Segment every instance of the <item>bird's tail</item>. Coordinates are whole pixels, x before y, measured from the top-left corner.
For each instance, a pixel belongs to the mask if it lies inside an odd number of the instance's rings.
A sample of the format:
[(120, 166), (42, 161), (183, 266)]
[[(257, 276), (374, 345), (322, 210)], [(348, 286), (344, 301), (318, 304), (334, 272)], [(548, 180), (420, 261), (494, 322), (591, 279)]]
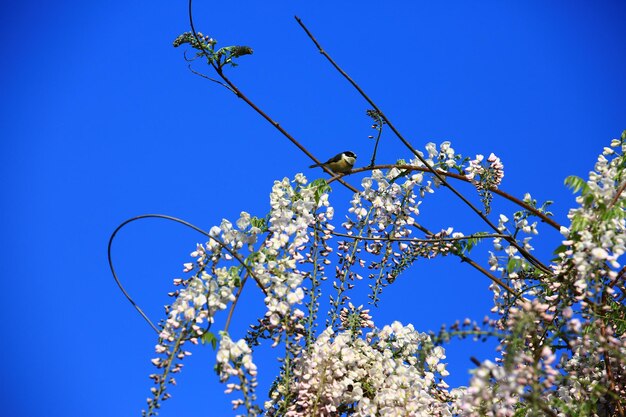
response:
[(313, 168), (322, 166), (324, 164), (318, 163), (320, 164), (316, 164), (309, 166), (309, 168)]

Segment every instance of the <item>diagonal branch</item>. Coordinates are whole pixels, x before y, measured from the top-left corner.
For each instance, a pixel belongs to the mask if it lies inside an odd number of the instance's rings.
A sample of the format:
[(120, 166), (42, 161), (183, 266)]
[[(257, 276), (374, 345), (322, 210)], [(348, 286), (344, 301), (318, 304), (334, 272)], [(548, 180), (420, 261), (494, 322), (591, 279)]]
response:
[[(501, 280), (492, 274), (479, 264), (464, 254), (457, 251), (452, 251), (451, 254), (458, 256), (462, 261), (467, 263), (474, 268), (489, 278), (493, 282), (498, 285), (512, 295), (518, 299), (521, 295), (506, 284)], [(415, 223), (414, 227), (415, 227), (428, 235), (435, 235), (429, 230), (423, 226)]]
[(624, 182), (623, 182), (617, 190), (616, 193), (614, 197), (609, 204), (608, 208), (610, 209), (611, 208), (615, 205), (626, 188), (626, 181)]
[[(428, 169), (442, 184), (448, 188), (459, 198), (487, 224), (495, 231), (499, 232), (497, 226), (490, 221), (486, 216), (461, 193), (449, 184), (442, 175), (441, 175), (419, 154), (397, 129), (395, 126), (375, 103), (364, 91), (330, 56), (322, 47), (298, 16), (294, 16), (298, 23), (317, 47), (319, 51), (331, 64), (361, 95), (380, 115), (394, 133), (400, 140)], [(552, 275), (552, 271), (521, 246), (517, 242), (511, 235), (506, 240), (513, 246), (533, 265), (548, 275)]]
[[(307, 156), (317, 164), (323, 162), (319, 160), (277, 122), (266, 113), (251, 100), (235, 85), (224, 75), (222, 65), (211, 62), (211, 64), (220, 77), (228, 87), (237, 97), (241, 99), (273, 126)], [(205, 53), (210, 53), (204, 48), (204, 44), (200, 40), (194, 26), (192, 10), (192, 0), (188, 0), (188, 11), (190, 27), (192, 32), (198, 43)], [(343, 185), (355, 193), (359, 191), (355, 187), (347, 183), (338, 175), (337, 180)], [(329, 175), (337, 176), (329, 168), (322, 165), (321, 166)]]
[[(514, 203), (538, 217), (544, 222), (548, 224), (559, 231), (562, 226), (554, 220), (534, 207), (528, 204), (522, 200), (510, 194), (499, 189), (490, 188), (492, 189), (488, 190)], [(431, 172), (428, 168), (424, 167), (404, 164), (386, 164), (384, 165), (380, 165), (357, 168), (353, 169), (350, 174), (374, 170), (375, 169), (387, 169), (396, 168), (411, 171)], [(466, 182), (471, 183), (469, 179), (463, 175), (444, 171), (437, 171), (442, 175)], [(329, 183), (333, 181), (332, 178)]]

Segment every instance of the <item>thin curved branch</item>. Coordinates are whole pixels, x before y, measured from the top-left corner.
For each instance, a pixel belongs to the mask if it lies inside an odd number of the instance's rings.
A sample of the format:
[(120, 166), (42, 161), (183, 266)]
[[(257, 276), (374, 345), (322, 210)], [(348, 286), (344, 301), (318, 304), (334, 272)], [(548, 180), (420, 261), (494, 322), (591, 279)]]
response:
[(237, 304), (241, 295), (246, 282), (249, 276), (246, 271), (246, 273), (242, 281), (241, 285), (237, 294), (235, 298), (231, 304), (224, 327), (224, 332), (228, 332), (229, 327)]
[[(361, 88), (332, 58), (322, 47), (298, 16), (294, 16), (298, 23), (317, 47), (319, 51), (331, 64), (361, 95), (379, 114), (389, 127), (400, 140), (428, 169), (441, 183), (449, 189), (485, 222), (490, 227), (495, 231), (499, 232), (497, 226), (490, 221), (484, 214), (461, 193), (449, 184), (444, 177), (435, 170), (433, 166), (428, 163), (420, 153), (416, 151), (413, 147), (404, 137), (376, 104)], [(520, 252), (533, 265), (548, 275), (553, 275), (552, 271), (523, 247), (519, 245), (513, 236), (509, 236), (506, 240)]]
[[(249, 270), (246, 270), (240, 286), (236, 296), (232, 303), (228, 313), (224, 328), (224, 332), (228, 332), (229, 327), (237, 305), (243, 290), (248, 279), (250, 275)], [(269, 234), (267, 234), (264, 243), (260, 246), (263, 246), (267, 241), (269, 237)], [(268, 294), (265, 288), (261, 287), (266, 297)], [(259, 280), (255, 278), (255, 280), (260, 286)]]
[(234, 93), (236, 92), (231, 89), (231, 87), (218, 80), (217, 80), (199, 72), (194, 70), (191, 65), (190, 63), (187, 68), (194, 74), (213, 82), (216, 83), (230, 91), (230, 92)]
[(144, 217), (139, 216), (127, 220), (120, 224), (114, 231), (111, 235), (109, 239), (107, 253), (109, 266), (115, 281), (119, 288), (127, 299), (144, 319), (152, 328), (158, 335), (161, 331), (153, 323), (143, 311), (135, 302), (125, 289), (121, 283), (116, 273), (115, 269), (113, 265), (112, 256), (111, 250), (113, 241), (117, 233), (125, 226), (129, 223)]
[(479, 264), (470, 258), (463, 254), (457, 252), (453, 252), (456, 256), (460, 257), (462, 261), (467, 263), (482, 273), (486, 276), (493, 282), (510, 293), (516, 298), (523, 298), (521, 294), (517, 292), (507, 285), (501, 280), (492, 274)]
[(187, 51), (183, 51), (183, 56), (186, 62), (190, 63), (196, 60), (199, 56), (197, 54), (196, 56), (192, 58), (188, 58), (187, 55)]
[(378, 133), (376, 138), (375, 145), (372, 157), (370, 164), (370, 167), (375, 165), (375, 161), (377, 150), (382, 134), (384, 123), (383, 119), (378, 115), (376, 115), (378, 119), (377, 124), (378, 122), (378, 128), (377, 126)]
[(183, 220), (172, 216), (157, 214), (145, 214), (128, 219), (120, 224), (111, 235), (108, 244), (107, 254), (109, 266), (115, 281), (123, 294), (144, 319), (158, 334), (160, 331), (127, 292), (119, 279), (113, 265), (111, 248), (114, 239), (119, 231), (128, 224), (135, 221), (148, 218), (158, 218), (176, 222), (188, 227), (200, 233), (216, 242), (219, 246), (225, 250), (244, 267), (249, 275), (253, 277), (263, 292), (267, 295), (266, 290), (261, 283), (252, 270), (239, 255), (220, 240), (211, 235), (207, 232), (192, 224)]

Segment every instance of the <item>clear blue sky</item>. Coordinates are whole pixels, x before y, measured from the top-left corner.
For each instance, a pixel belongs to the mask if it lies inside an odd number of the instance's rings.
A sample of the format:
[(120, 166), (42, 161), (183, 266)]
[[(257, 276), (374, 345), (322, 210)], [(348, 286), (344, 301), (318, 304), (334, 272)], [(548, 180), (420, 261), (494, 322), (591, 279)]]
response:
[[(172, 39), (188, 29), (185, 1), (112, 1), (94, 2), (67, 1), (3, 3), (0, 18), (3, 63), (0, 81), (0, 158), (3, 334), (0, 352), (5, 361), (0, 374), (0, 413), (7, 416), (138, 416), (148, 394), (155, 336), (123, 298), (111, 278), (106, 261), (106, 245), (110, 232), (125, 218), (144, 213), (162, 213), (180, 217), (208, 229), (223, 217), (234, 219), (242, 209), (261, 216), (266, 212), (271, 181), (303, 171), (313, 178), (321, 172), (308, 170), (309, 161), (234, 95), (188, 72), (180, 49), (171, 48)], [(416, 147), (451, 139), (456, 150), (467, 155), (497, 153), (506, 167), (503, 189), (519, 197), (528, 191), (540, 200), (553, 199), (556, 219), (562, 223), (574, 197), (562, 186), (565, 175), (587, 175), (601, 149), (626, 128), (626, 4), (622, 1), (348, 2), (196, 2), (196, 27), (226, 45), (245, 44), (254, 47), (255, 54), (244, 58), (230, 76), (242, 89), (321, 159), (349, 148), (361, 156), (357, 165), (367, 163), (372, 147), (366, 103), (323, 60), (292, 18), (297, 13), (340, 64), (364, 87)], [(382, 310), (373, 314), (378, 326), (400, 319), (426, 331), (465, 317), (482, 318), (491, 304), (486, 280), (450, 257), (430, 263), (421, 262), (383, 295)], [(165, 221), (149, 220), (123, 229), (113, 249), (117, 267), (130, 292), (152, 317), (160, 318), (167, 291), (201, 236)], [(196, 348), (161, 416), (228, 416), (230, 398), (223, 396), (212, 372), (213, 351)], [(474, 218), (442, 190), (422, 206), (426, 222), (434, 230), (452, 225), (467, 234), (478, 229)], [(487, 358), (488, 347), (462, 343), (448, 349), (452, 383), (467, 382), (468, 355)], [(392, 162), (408, 154), (388, 133), (381, 144), (379, 162)], [(544, 227), (541, 257), (546, 260), (560, 236)], [(253, 297), (239, 313), (249, 321), (262, 309)], [(338, 190), (333, 196), (338, 210), (347, 193)], [(256, 360), (271, 368), (271, 350)], [(496, 205), (494, 212), (512, 213), (508, 205)]]

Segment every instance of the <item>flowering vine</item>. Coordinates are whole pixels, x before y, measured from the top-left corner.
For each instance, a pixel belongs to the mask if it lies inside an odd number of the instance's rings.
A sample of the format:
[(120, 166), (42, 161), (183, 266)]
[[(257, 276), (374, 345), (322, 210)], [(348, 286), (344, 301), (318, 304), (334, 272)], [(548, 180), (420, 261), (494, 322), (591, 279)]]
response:
[[(156, 326), (138, 309), (158, 333), (151, 394), (144, 416), (156, 415), (183, 366), (182, 360), (191, 354), (189, 345), (202, 342), (216, 349), (215, 370), (239, 416), (540, 416), (626, 416), (626, 269), (620, 260), (626, 249), (625, 207), (626, 131), (603, 150), (587, 180), (572, 176), (565, 181), (579, 195), (564, 228), (551, 218), (550, 201), (539, 203), (528, 193), (521, 200), (500, 191), (505, 167), (496, 155), (467, 158), (457, 152), (449, 141), (426, 144), (424, 153), (414, 149), (379, 108), (330, 57), (299, 19), (295, 18), (319, 50), (373, 108), (367, 112), (377, 133), (372, 159), (357, 188), (339, 176), (311, 182), (302, 174), (274, 182), (269, 198), (270, 210), (263, 218), (243, 212), (234, 223), (226, 219), (206, 232), (188, 224), (208, 237), (191, 251), (191, 261), (183, 264), (184, 278), (176, 278), (164, 319)], [(397, 321), (378, 329), (372, 315), (387, 288), (412, 270), (413, 264), (441, 256), (455, 256), (490, 280), (494, 304), (482, 320), (465, 319), (435, 332), (421, 332)], [(216, 48), (217, 40), (195, 31), (191, 17), (191, 31), (178, 36), (173, 46), (189, 45), (204, 62), (217, 74), (217, 78), (191, 71), (223, 86), (243, 100), (314, 161), (318, 161), (278, 123), (253, 103), (224, 73), (242, 56), (253, 54), (247, 45)], [(445, 345), (463, 337), (498, 341), (498, 357), (476, 363), (469, 386), (450, 387), (446, 381)], [(420, 205), (442, 188), (447, 188), (481, 219), (485, 229), (457, 231), (445, 223), (432, 232), (420, 219)], [(242, 291), (247, 285), (262, 293), (264, 309), (245, 335), (236, 338), (228, 332)], [(281, 368), (266, 396), (260, 399), (254, 350), (263, 343), (274, 347)], [(374, 165), (383, 129), (389, 128), (410, 152), (409, 157), (386, 167)], [(534, 253), (533, 241), (539, 233), (542, 221), (561, 232), (552, 263), (544, 264)], [(353, 191), (348, 208), (336, 218), (330, 195), (333, 180)], [(478, 208), (450, 184), (453, 179), (472, 183), (477, 190), (483, 209)], [(514, 213), (491, 213), (495, 194), (520, 206)], [(487, 259), (473, 259), (475, 246), (490, 243)], [(355, 288), (368, 285), (367, 309)], [(227, 314), (226, 324), (216, 332), (214, 328), (218, 314)]]
[[(626, 239), (624, 181), (626, 132), (603, 151), (587, 181), (572, 176), (565, 182), (579, 193), (578, 206), (569, 212), (570, 227), (560, 229), (564, 239), (551, 266), (552, 275), (536, 269), (501, 237), (512, 235), (531, 252), (530, 240), (538, 234), (539, 224), (530, 221), (538, 204), (527, 193), (522, 209), (511, 216), (498, 215), (500, 236), (478, 231), (467, 235), (447, 228), (438, 233), (426, 232), (418, 222), (420, 202), (438, 189), (438, 182), (427, 173), (406, 169), (372, 170), (353, 197), (345, 222), (333, 227), (335, 211), (330, 204), (329, 188), (325, 181), (309, 182), (303, 174), (276, 182), (272, 188), (269, 214), (261, 220), (244, 212), (234, 224), (226, 220), (210, 230), (208, 242), (197, 245), (184, 269), (190, 277), (175, 279), (174, 301), (166, 308), (167, 317), (161, 324), (154, 364), (158, 372), (150, 376), (155, 383), (145, 415), (153, 415), (168, 397), (167, 386), (176, 382), (172, 375), (181, 372), (187, 344), (201, 340), (217, 344), (216, 370), (228, 393), (240, 393), (232, 402), (241, 415), (296, 416), (341, 416), (438, 415), (442, 416), (623, 415), (626, 395), (626, 322), (624, 269), (618, 261), (625, 251)], [(436, 334), (421, 333), (398, 322), (377, 329), (369, 309), (352, 305), (352, 290), (363, 281), (369, 281), (371, 307), (376, 306), (385, 289), (420, 259), (456, 255), (468, 261), (473, 247), (490, 239), (494, 248), (486, 262), (489, 268), (480, 270), (492, 279), (494, 298), (493, 316), (479, 324), (468, 319)], [(498, 339), (500, 356), (479, 364), (468, 387), (448, 387), (444, 343), (467, 336)], [(210, 328), (218, 312), (235, 308), (238, 295), (245, 285), (254, 285), (264, 294), (265, 312), (244, 338), (234, 341), (226, 328), (215, 334)], [(254, 348), (267, 340), (275, 347), (283, 346), (281, 370), (263, 403), (258, 403), (257, 369), (253, 360)], [(476, 163), (458, 155), (448, 143), (426, 145), (428, 160), (442, 171), (477, 172)], [(318, 333), (321, 296), (330, 290), (326, 326)]]

